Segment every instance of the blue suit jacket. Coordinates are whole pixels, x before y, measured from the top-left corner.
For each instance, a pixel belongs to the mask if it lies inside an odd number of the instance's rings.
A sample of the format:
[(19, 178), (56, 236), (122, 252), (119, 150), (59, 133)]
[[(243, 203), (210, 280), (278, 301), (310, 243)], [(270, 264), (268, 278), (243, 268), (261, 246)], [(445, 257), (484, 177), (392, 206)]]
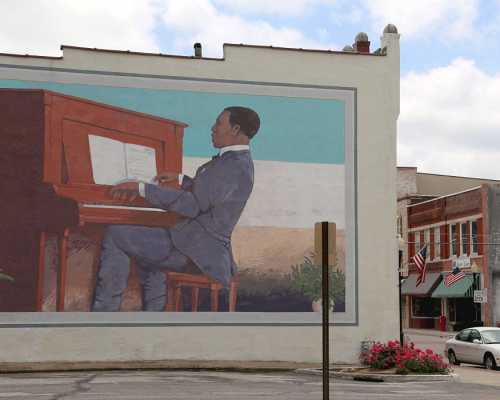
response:
[(199, 167), (194, 178), (184, 177), (181, 189), (165, 188), (149, 184), (145, 185), (146, 198), (152, 205), (178, 214), (187, 217), (170, 229), (172, 240), (175, 247), (189, 258), (206, 274), (228, 286), (231, 275), (235, 273), (236, 267), (232, 253), (231, 236), (234, 228), (238, 221), (253, 188), (254, 174), (253, 162), (249, 150), (242, 151), (229, 151)]

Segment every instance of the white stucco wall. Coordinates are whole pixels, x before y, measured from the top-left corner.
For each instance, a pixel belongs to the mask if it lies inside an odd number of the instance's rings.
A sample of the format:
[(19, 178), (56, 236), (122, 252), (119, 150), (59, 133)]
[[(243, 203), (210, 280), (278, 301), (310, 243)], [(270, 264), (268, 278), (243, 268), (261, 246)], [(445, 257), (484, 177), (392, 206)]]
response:
[[(387, 55), (381, 56), (288, 50), (260, 47), (224, 46), (224, 61), (126, 54), (66, 48), (62, 59), (55, 60), (39, 58), (0, 56), (0, 79), (32, 79), (34, 72), (5, 66), (30, 66), (86, 70), (90, 73), (77, 75), (39, 71), (40, 80), (50, 79), (61, 82), (74, 83), (96, 79), (95, 71), (262, 82), (356, 88), (357, 92), (358, 232), (358, 315), (356, 324), (332, 327), (333, 359), (337, 362), (356, 362), (362, 340), (385, 340), (398, 338), (397, 249), (395, 226), (396, 210), (396, 125), (399, 112), (399, 34), (383, 34), (381, 47), (387, 47)], [(60, 318), (57, 328), (43, 322), (43, 315), (34, 318), (41, 324), (33, 323), (30, 315), (0, 315), (0, 322), (9, 325), (0, 329), (1, 362), (104, 361), (181, 359), (192, 360), (235, 360), (321, 362), (321, 325), (276, 324), (235, 326), (230, 324), (214, 325), (210, 324), (186, 325), (182, 323), (158, 326), (148, 316), (136, 322), (140, 326), (74, 326), (66, 324)], [(106, 84), (106, 75), (99, 75), (100, 84)], [(93, 315), (74, 316), (82, 321)]]

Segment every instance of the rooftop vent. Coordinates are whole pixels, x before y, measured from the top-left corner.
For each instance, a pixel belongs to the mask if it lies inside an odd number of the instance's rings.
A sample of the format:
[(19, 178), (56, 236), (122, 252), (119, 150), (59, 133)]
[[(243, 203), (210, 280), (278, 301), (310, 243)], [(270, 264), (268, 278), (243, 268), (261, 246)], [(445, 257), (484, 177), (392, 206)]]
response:
[(195, 43), (194, 46), (194, 56), (198, 58), (201, 58), (202, 56), (202, 47), (201, 43)]

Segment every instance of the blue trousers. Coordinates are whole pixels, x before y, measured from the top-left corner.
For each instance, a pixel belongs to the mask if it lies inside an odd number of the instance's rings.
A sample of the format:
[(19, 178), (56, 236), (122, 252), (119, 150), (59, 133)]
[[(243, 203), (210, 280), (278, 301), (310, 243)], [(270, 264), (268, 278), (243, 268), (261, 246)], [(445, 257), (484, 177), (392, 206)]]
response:
[(119, 311), (123, 293), (127, 286), (130, 269), (130, 259), (135, 258), (139, 278), (142, 288), (142, 310), (147, 311), (163, 311), (165, 307), (166, 295), (166, 279), (164, 270), (168, 269), (176, 271), (182, 271), (189, 265), (189, 259), (174, 247), (168, 229), (127, 225), (112, 225), (107, 228), (103, 241), (100, 263), (91, 311)]

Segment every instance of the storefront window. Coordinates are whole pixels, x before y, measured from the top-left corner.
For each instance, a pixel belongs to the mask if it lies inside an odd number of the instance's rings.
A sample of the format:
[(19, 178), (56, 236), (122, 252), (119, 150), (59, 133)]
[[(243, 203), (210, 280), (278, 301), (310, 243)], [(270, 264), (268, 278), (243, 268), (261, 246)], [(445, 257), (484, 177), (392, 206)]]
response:
[(448, 300), (447, 298), (448, 306), (448, 315), (449, 321), (456, 321), (456, 300), (453, 298), (449, 298)]
[(435, 318), (441, 316), (441, 299), (437, 298), (423, 297), (412, 297), (412, 316), (418, 318), (424, 318), (422, 317), (431, 318)]
[(457, 256), (457, 247), (456, 226), (457, 225), (454, 224), (450, 225), (450, 252), (451, 256)]
[(461, 236), (461, 254), (464, 255), (468, 254), (469, 239), (467, 236), (467, 227), (468, 223), (462, 223), (460, 224)]
[(427, 245), (426, 257), (426, 261), (430, 259), (430, 230), (428, 229), (427, 228), (424, 232), (424, 245)]
[(471, 221), (471, 236), (472, 250), (472, 254), (477, 254), (478, 252), (478, 244), (477, 225), (477, 221)]
[(435, 229), (434, 227), (434, 259), (440, 259), (440, 246), (441, 242), (440, 233), (440, 227), (436, 227)]
[(420, 249), (420, 232), (415, 232), (415, 249), (414, 254), (416, 255)]
[(398, 236), (402, 237), (403, 233), (402, 222), (402, 216), (398, 215), (397, 218), (397, 232)]

